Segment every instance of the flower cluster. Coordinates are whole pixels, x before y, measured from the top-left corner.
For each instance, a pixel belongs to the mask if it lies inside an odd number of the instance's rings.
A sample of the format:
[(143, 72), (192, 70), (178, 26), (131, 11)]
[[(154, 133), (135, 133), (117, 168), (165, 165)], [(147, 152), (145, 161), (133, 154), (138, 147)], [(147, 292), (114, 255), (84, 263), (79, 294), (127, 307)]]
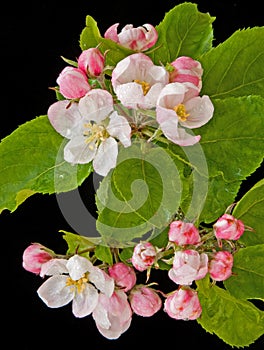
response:
[(98, 47), (89, 48), (83, 51), (75, 62), (63, 69), (57, 79), (58, 87), (54, 88), (61, 95), (61, 99), (50, 106), (48, 110), (48, 115), (50, 122), (57, 132), (69, 140), (64, 149), (64, 157), (67, 162), (74, 164), (84, 164), (92, 161), (94, 170), (102, 176), (106, 176), (110, 170), (116, 166), (119, 146), (130, 147), (133, 138), (142, 137), (154, 139), (157, 134), (162, 133), (169, 141), (182, 146), (190, 146), (200, 141), (200, 135), (193, 135), (187, 131), (204, 125), (213, 117), (214, 107), (208, 95), (200, 96), (203, 70), (200, 63), (190, 57), (184, 56), (179, 57), (165, 66), (161, 65), (155, 65), (149, 56), (142, 52), (149, 49), (156, 43), (158, 36), (156, 29), (151, 24), (146, 24), (142, 27), (134, 28), (130, 25), (125, 26), (119, 35), (117, 32), (118, 23), (106, 30), (105, 37), (116, 42), (125, 47), (136, 51), (118, 62), (115, 67), (110, 67), (105, 64), (107, 52), (101, 53)]
[[(168, 243), (166, 247), (160, 249), (149, 241), (142, 241), (135, 245), (131, 259), (121, 260), (115, 249), (112, 251), (116, 260), (112, 265), (97, 260), (94, 251), (95, 247), (70, 255), (60, 256), (39, 243), (33, 243), (25, 249), (23, 256), (23, 268), (46, 279), (36, 292), (48, 307), (55, 308), (61, 307), (72, 302), (72, 311), (75, 317), (81, 318), (91, 314), (99, 331), (103, 336), (109, 339), (116, 339), (130, 327), (133, 314), (149, 318), (162, 309), (172, 318), (179, 320), (194, 320), (200, 317), (202, 309), (198, 294), (194, 287), (194, 282), (209, 275), (213, 283), (226, 280), (232, 275), (233, 255), (238, 248), (236, 242), (246, 229), (242, 221), (237, 219), (227, 212), (214, 223), (213, 230), (209, 231), (204, 228), (199, 230), (193, 223), (177, 220), (171, 221), (168, 232)], [(155, 288), (159, 283), (150, 281), (152, 269), (159, 269), (161, 261), (169, 265), (168, 276), (175, 284), (175, 289), (169, 293), (165, 293)], [(145, 283), (137, 283), (141, 273), (146, 272)]]
[[(118, 339), (130, 326), (134, 315), (150, 317), (162, 311), (174, 320), (196, 320), (210, 333), (214, 333), (232, 346), (248, 345), (258, 338), (263, 329), (263, 313), (248, 300), (263, 299), (263, 219), (263, 179), (241, 198), (239, 192), (240, 186), (259, 165), (264, 156), (261, 149), (263, 120), (260, 116), (264, 109), (263, 88), (259, 58), (263, 52), (263, 30), (240, 31), (226, 43), (212, 48), (212, 18), (207, 14), (200, 15), (194, 5), (185, 3), (166, 14), (163, 22), (155, 27), (148, 23), (138, 27), (128, 24), (119, 30), (119, 23), (115, 23), (101, 36), (94, 20), (89, 15), (80, 39), (81, 52), (75, 61), (63, 58), (67, 65), (60, 72), (52, 89), (56, 92), (56, 101), (48, 107), (47, 114), (24, 126), (2, 144), (4, 155), (10, 154), (9, 145), (21, 151), (6, 163), (2, 177), (11, 177), (12, 187), (3, 183), (8, 192), (1, 207), (13, 210), (33, 193), (59, 193), (75, 190), (94, 172), (101, 177), (95, 192), (96, 215), (92, 217), (95, 222), (96, 237), (89, 232), (90, 226), (86, 224), (83, 236), (77, 226), (76, 233), (62, 231), (68, 246), (66, 254), (58, 254), (39, 243), (32, 243), (23, 252), (23, 268), (41, 277), (43, 282), (36, 292), (48, 307), (58, 308), (71, 303), (73, 316), (80, 318), (92, 317), (99, 332), (108, 339)], [(80, 215), (88, 215), (88, 211), (78, 211), (80, 202), (71, 201), (66, 211), (67, 220), (70, 206)], [(241, 320), (248, 313), (254, 325), (249, 332), (240, 332), (248, 327), (247, 319)], [(27, 164), (21, 173), (10, 174), (17, 164)], [(159, 272), (165, 274), (165, 287), (159, 283)], [(34, 149), (34, 160), (38, 160), (36, 165), (30, 159), (28, 149)], [(242, 64), (243, 77), (237, 76), (238, 64)], [(223, 313), (229, 327), (222, 327)]]

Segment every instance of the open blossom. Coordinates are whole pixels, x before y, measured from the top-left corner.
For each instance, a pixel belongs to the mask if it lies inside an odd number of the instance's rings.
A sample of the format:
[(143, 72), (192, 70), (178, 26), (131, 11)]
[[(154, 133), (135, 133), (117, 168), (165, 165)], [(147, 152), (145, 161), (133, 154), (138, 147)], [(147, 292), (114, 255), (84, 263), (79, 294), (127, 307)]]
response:
[(128, 108), (151, 108), (155, 107), (159, 95), (162, 89), (169, 81), (169, 74), (163, 66), (156, 66), (148, 56), (142, 53), (137, 53), (128, 56), (117, 63), (116, 67), (113, 69), (111, 82), (114, 90), (121, 103)]
[(53, 256), (49, 251), (48, 252), (44, 246), (38, 243), (33, 243), (26, 248), (23, 253), (23, 260), (22, 265), (24, 269), (28, 271), (36, 274), (40, 274), (42, 265), (53, 258)]
[(219, 251), (214, 254), (213, 258), (209, 261), (208, 267), (211, 278), (215, 280), (216, 281), (222, 281), (228, 279), (232, 274), (233, 260), (233, 256), (230, 252), (226, 251)]
[(145, 51), (153, 46), (156, 42), (158, 38), (158, 34), (154, 26), (150, 24), (145, 24), (136, 28), (134, 28), (132, 24), (125, 25), (119, 33), (118, 33), (117, 29), (120, 23), (116, 23), (109, 27), (106, 31), (104, 35), (105, 38), (110, 39), (123, 46), (132, 50), (137, 51)]
[(176, 284), (183, 285), (191, 285), (194, 280), (198, 280), (204, 278), (208, 271), (208, 258), (207, 254), (203, 253), (199, 254), (196, 250), (185, 250), (183, 251), (176, 251), (174, 255), (173, 262), (173, 267), (169, 270), (168, 274), (170, 279), (174, 281)]
[(213, 116), (214, 107), (208, 95), (198, 96), (199, 90), (196, 86), (191, 83), (182, 83), (174, 82), (166, 85), (162, 90), (157, 100), (156, 117), (162, 131), (166, 137), (173, 142), (182, 146), (188, 146), (199, 142), (201, 136), (194, 136), (186, 132), (185, 128), (191, 129), (200, 127), (208, 122)]
[(122, 262), (118, 262), (109, 267), (108, 270), (110, 277), (114, 278), (115, 282), (116, 285), (121, 288), (126, 292), (133, 288), (136, 283), (136, 275), (135, 271), (132, 267), (127, 265)]
[(239, 239), (244, 232), (245, 229), (244, 224), (241, 220), (237, 219), (233, 216), (230, 214), (225, 213), (225, 214), (220, 217), (213, 226), (214, 232), (217, 239), (220, 239), (235, 240)]
[(196, 291), (191, 289), (181, 288), (173, 292), (168, 295), (164, 303), (164, 311), (171, 317), (175, 319), (182, 320), (194, 320), (200, 317), (202, 310), (202, 308)]
[(91, 88), (90, 84), (89, 84), (87, 75), (81, 69), (73, 67), (67, 66), (62, 70), (57, 79), (57, 82), (59, 86), (59, 90), (60, 92), (65, 98), (70, 99), (77, 99), (83, 97)]
[(198, 229), (192, 223), (186, 222), (179, 220), (175, 220), (170, 223), (168, 235), (169, 237), (169, 241), (176, 243), (178, 245), (183, 246), (189, 244), (194, 245), (200, 242), (201, 238)]
[(64, 159), (70, 163), (77, 164), (84, 164), (93, 161), (94, 170), (100, 175), (105, 176), (110, 170), (116, 166), (118, 151), (118, 140), (125, 147), (131, 146), (131, 129), (129, 124), (125, 117), (118, 115), (113, 108), (113, 99), (111, 95), (108, 91), (100, 89), (93, 89), (80, 99), (78, 103), (65, 100), (58, 101), (52, 104), (48, 110), (48, 116), (51, 123), (55, 130), (63, 136), (69, 139), (64, 149)]
[(78, 68), (82, 70), (83, 72), (89, 76), (94, 77), (100, 76), (100, 75), (103, 71), (104, 67), (105, 59), (104, 55), (100, 52), (98, 48), (89, 48), (89, 49), (82, 51), (78, 58)]
[[(59, 308), (72, 302), (72, 312), (77, 317), (84, 317), (92, 313), (98, 303), (99, 291), (110, 297), (114, 291), (114, 280), (102, 270), (94, 265), (87, 259), (78, 255), (73, 255), (69, 260), (63, 259), (53, 259), (42, 266), (44, 266), (46, 275), (51, 275), (39, 288), (37, 292), (40, 298), (44, 301), (46, 305), (52, 308)], [(56, 263), (59, 264), (56, 270)]]
[(131, 260), (133, 265), (137, 270), (142, 271), (146, 270), (151, 266), (154, 264), (157, 252), (156, 251), (155, 247), (149, 242), (140, 242), (134, 247), (133, 254)]
[(145, 317), (149, 317), (152, 316), (161, 309), (162, 305), (162, 301), (157, 292), (153, 289), (149, 287), (142, 285), (138, 285), (130, 291), (129, 298), (130, 304), (132, 309), (137, 315)]
[(183, 56), (179, 57), (175, 60), (169, 65), (171, 69), (170, 72), (170, 82), (175, 82), (184, 83), (188, 82), (194, 84), (199, 90), (200, 92), (202, 85), (202, 78), (203, 70), (200, 62), (195, 60), (190, 57), (186, 56)]
[(105, 337), (109, 339), (116, 339), (129, 328), (132, 320), (132, 311), (128, 299), (127, 294), (122, 290), (115, 290), (111, 296), (108, 296), (105, 294), (100, 293), (98, 302), (92, 314), (93, 318), (100, 333)]

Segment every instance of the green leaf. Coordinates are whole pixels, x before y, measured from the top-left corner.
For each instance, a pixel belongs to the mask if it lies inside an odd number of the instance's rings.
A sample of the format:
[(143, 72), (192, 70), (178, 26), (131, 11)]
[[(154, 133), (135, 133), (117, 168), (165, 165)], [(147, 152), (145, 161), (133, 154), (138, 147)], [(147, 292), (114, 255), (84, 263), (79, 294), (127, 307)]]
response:
[(86, 256), (88, 259), (89, 255), (89, 250), (93, 250), (96, 246), (96, 243), (91, 241), (89, 238), (89, 240), (85, 237), (78, 234), (77, 234), (62, 230), (58, 231), (63, 233), (63, 239), (67, 242), (68, 248), (67, 253), (68, 255), (75, 254), (78, 252), (78, 254), (82, 254), (82, 256)]
[(132, 240), (136, 238), (142, 238), (143, 235), (154, 230), (157, 236), (167, 225), (178, 208), (181, 192), (181, 184), (177, 169), (168, 154), (161, 147), (155, 147), (149, 143), (141, 144), (134, 143), (132, 146), (122, 149), (119, 154), (117, 167), (103, 179), (98, 190), (96, 195), (97, 205), (99, 213), (97, 223), (97, 228), (107, 243), (111, 245), (126, 245), (132, 244)]
[(264, 244), (264, 178), (255, 184), (239, 201), (236, 205), (233, 211), (233, 215), (237, 218), (243, 221), (247, 226), (252, 227), (254, 231), (247, 231), (241, 236), (239, 241), (247, 246), (250, 246), (260, 244)]
[(196, 59), (212, 47), (213, 32), (212, 23), (215, 19), (215, 17), (211, 17), (208, 13), (202, 13), (197, 10), (197, 5), (195, 4), (187, 2), (176, 6), (167, 13), (166, 13), (162, 22), (156, 27), (159, 36), (156, 45), (154, 46), (155, 50), (149, 55), (156, 64), (164, 63), (162, 64), (170, 63), (178, 57), (183, 55), (192, 57), (192, 58)]
[(95, 250), (95, 254), (96, 258), (103, 262), (108, 264), (111, 265), (113, 264), (113, 257), (110, 248), (106, 246), (102, 245), (97, 245)]
[[(215, 109), (213, 118), (205, 125), (194, 132), (201, 135), (200, 145), (202, 146), (207, 163), (209, 176), (210, 180), (208, 189), (208, 193), (204, 209), (201, 218), (208, 223), (217, 218), (221, 213), (223, 206), (227, 207), (232, 203), (236, 196), (240, 183), (244, 180), (258, 168), (263, 160), (264, 138), (264, 99), (259, 96), (247, 96), (249, 97), (230, 98), (219, 100), (213, 100)], [(215, 208), (213, 213), (211, 207)]]
[(63, 149), (66, 141), (55, 131), (49, 122), (47, 116), (40, 116), (20, 126), (12, 133), (1, 141), (0, 146), (0, 212), (5, 209), (13, 211), (30, 196), (36, 193), (48, 194), (64, 192), (72, 190), (78, 187), (90, 173), (92, 170), (91, 164), (76, 166), (75, 167), (63, 160)]
[(224, 284), (228, 291), (233, 295), (238, 298), (245, 299), (264, 299), (264, 244), (249, 247), (240, 249), (234, 256), (233, 275), (224, 282)]
[(203, 88), (200, 94), (206, 94), (213, 98), (224, 98), (232, 96), (237, 96), (260, 95), (264, 97), (264, 67), (263, 63), (264, 57), (264, 27), (256, 27), (237, 31), (229, 38), (224, 42), (208, 52), (201, 57), (200, 61), (204, 70), (203, 77)]
[(202, 309), (202, 315), (196, 320), (204, 329), (212, 334), (215, 334), (225, 342), (231, 346), (242, 347), (248, 346), (264, 334), (264, 312), (260, 310), (250, 302), (236, 298), (227, 291), (215, 285), (211, 285), (208, 277), (196, 282), (198, 287), (198, 293)]

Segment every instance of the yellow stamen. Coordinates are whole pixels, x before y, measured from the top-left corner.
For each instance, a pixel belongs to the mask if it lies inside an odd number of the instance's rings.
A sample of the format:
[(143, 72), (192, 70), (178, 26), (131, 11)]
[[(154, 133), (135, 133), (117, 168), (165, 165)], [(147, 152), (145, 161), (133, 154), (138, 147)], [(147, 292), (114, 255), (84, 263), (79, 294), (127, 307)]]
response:
[(85, 285), (88, 281), (88, 279), (86, 275), (85, 274), (78, 280), (74, 280), (69, 277), (68, 277), (66, 282), (66, 286), (73, 286), (73, 289), (77, 288), (77, 291), (79, 294), (83, 292), (85, 288)]
[[(85, 141), (88, 144), (94, 141), (97, 143), (100, 141), (105, 141), (109, 136), (108, 132), (107, 131), (103, 125), (94, 124), (90, 123), (85, 123), (84, 126), (87, 130), (84, 131), (83, 135), (87, 137)], [(92, 150), (93, 150), (93, 146), (91, 145), (88, 147)]]
[(181, 121), (183, 122), (187, 120), (187, 119), (190, 114), (186, 112), (185, 106), (183, 104), (179, 104), (177, 105), (173, 108), (173, 109), (177, 115), (180, 120)]
[(150, 84), (145, 81), (141, 81), (137, 79), (135, 79), (134, 82), (140, 84), (142, 87), (143, 92), (144, 96), (147, 94), (151, 87)]

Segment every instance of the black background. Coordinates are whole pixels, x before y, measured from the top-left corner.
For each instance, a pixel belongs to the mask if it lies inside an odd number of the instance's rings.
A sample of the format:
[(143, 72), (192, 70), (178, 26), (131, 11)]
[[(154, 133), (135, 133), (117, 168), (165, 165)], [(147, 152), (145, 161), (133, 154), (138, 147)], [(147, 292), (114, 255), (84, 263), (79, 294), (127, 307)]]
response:
[[(42, 349), (115, 349), (124, 349), (129, 347), (146, 348), (183, 348), (190, 349), (194, 347), (217, 350), (233, 349), (215, 336), (208, 333), (195, 321), (184, 322), (171, 319), (162, 311), (149, 318), (134, 316), (130, 328), (117, 340), (107, 340), (99, 334), (92, 318), (76, 319), (71, 312), (71, 305), (57, 309), (50, 309), (38, 298), (36, 291), (42, 282), (41, 278), (22, 269), (22, 255), (25, 248), (32, 242), (39, 242), (60, 253), (65, 253), (66, 245), (58, 230), (74, 231), (65, 220), (60, 210), (55, 195), (36, 195), (27, 200), (13, 213), (6, 211), (2, 213), (0, 219), (2, 270), (4, 274), (1, 283), (1, 311), (2, 327), (1, 342), (7, 342), (7, 349), (16, 347), (21, 350)], [(117, 0), (106, 2), (80, 0), (76, 2), (54, 1), (27, 1), (15, 3), (9, 1), (1, 11), (0, 35), (1, 55), (1, 138), (5, 137), (20, 125), (40, 115), (46, 114), (49, 105), (55, 101), (55, 93), (47, 88), (54, 86), (57, 76), (66, 63), (59, 56), (75, 59), (80, 53), (79, 42), (80, 34), (85, 25), (85, 15), (91, 15), (97, 22), (101, 34), (112, 24), (119, 22), (121, 27), (129, 23), (138, 26), (147, 23), (158, 24), (164, 17), (165, 13), (181, 1), (158, 0), (154, 2), (149, 0), (134, 0), (130, 2)], [(263, 26), (263, 12), (259, 1), (202, 1), (196, 1), (199, 11), (208, 13), (216, 18), (213, 24), (214, 30), (214, 46), (228, 38), (235, 30), (255, 26)], [(252, 350), (263, 349), (263, 336), (250, 346)], [(256, 176), (250, 177), (242, 191), (253, 184), (260, 172)], [(93, 193), (87, 180), (82, 187), (83, 192)], [(166, 286), (167, 277), (158, 274), (159, 283)], [(93, 198), (90, 194), (91, 199), (86, 202), (92, 207)]]

